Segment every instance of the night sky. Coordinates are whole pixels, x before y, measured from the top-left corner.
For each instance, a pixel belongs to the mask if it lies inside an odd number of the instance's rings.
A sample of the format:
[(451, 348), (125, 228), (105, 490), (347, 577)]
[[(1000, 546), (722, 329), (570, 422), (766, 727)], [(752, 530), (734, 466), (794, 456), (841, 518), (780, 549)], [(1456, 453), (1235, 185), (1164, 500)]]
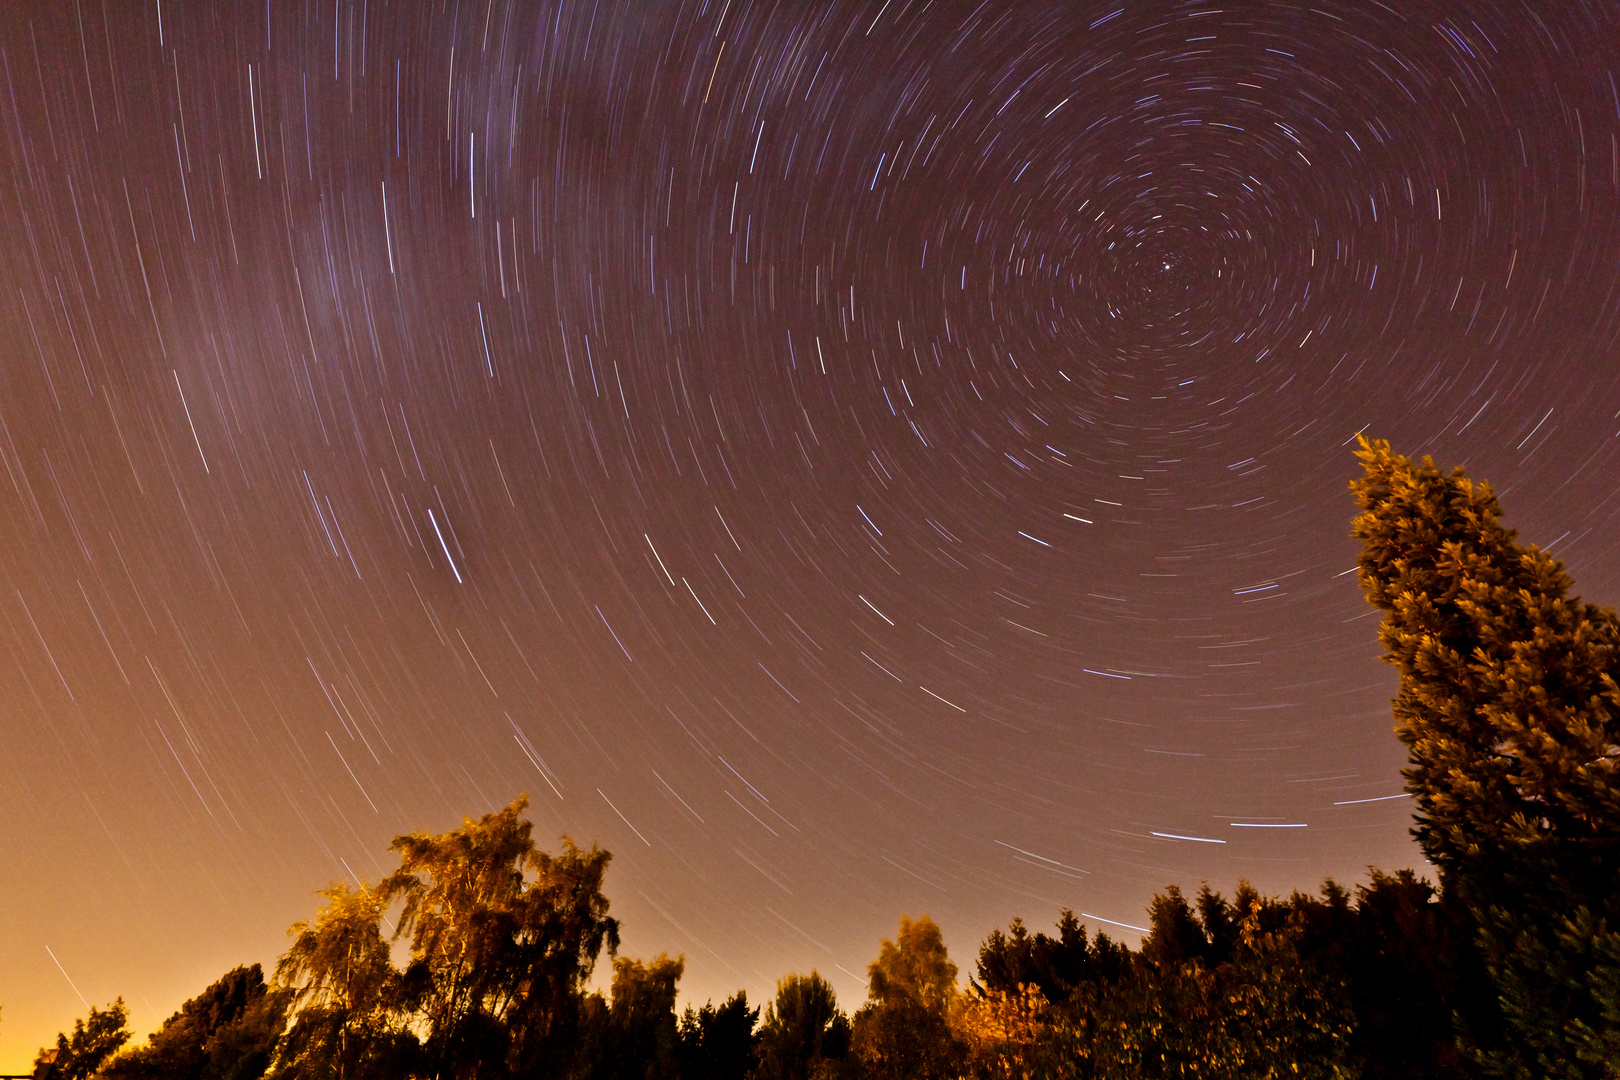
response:
[(1620, 12), (1611, 3), (1105, 2), (336, 2), (199, 3), (56, 0), (0, 13), (0, 1005), (0, 1068), (20, 1069), (86, 1006), (125, 996), (141, 1036), (229, 966), (274, 960), (324, 884), (385, 875), (394, 834), (446, 829), (528, 792), (537, 839), (610, 848), (607, 888), (630, 955), (686, 954), (685, 996), (768, 998), (781, 974), (818, 967), (853, 1007), (865, 967), (902, 912), (933, 914), (965, 973), (985, 932), (1017, 915), (1048, 927), (1064, 905), (1129, 942), (1154, 889), (1249, 879), (1268, 893), (1365, 879), (1365, 866), (1418, 866), (1388, 708), (1394, 685), (1353, 573), (1353, 436), (1361, 430), (1495, 481), (1514, 526), (1567, 561), (1584, 596), (1620, 596), (1620, 296)]

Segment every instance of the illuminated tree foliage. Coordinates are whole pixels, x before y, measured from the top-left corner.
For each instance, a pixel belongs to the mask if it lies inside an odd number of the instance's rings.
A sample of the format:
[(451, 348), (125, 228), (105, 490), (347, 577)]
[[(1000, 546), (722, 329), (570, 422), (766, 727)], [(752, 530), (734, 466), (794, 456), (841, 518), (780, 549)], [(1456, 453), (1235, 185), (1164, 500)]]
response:
[(403, 997), (426, 1030), (425, 1051), (443, 1074), (491, 1076), (507, 1068), (529, 1071), (560, 1067), (574, 1046), (582, 988), (603, 948), (616, 951), (619, 932), (600, 887), (610, 855), (596, 848), (583, 852), (567, 839), (561, 856), (542, 852), (532, 843), (530, 823), (520, 818), (528, 799), (523, 796), (502, 810), (439, 836), (417, 833), (397, 838), (390, 847), (400, 854), (400, 867), (377, 890), (381, 904), (402, 903), (396, 936), (409, 935), (412, 960), (402, 979)]
[(958, 992), (956, 982), (957, 966), (949, 960), (939, 927), (926, 914), (914, 921), (902, 914), (896, 939), (882, 941), (879, 955), (868, 967), (869, 1002), (853, 1018), (853, 1047), (868, 1076), (885, 1080), (930, 1080), (954, 1075), (961, 1049), (950, 1027), (950, 1010)]
[(1364, 442), (1358, 452), (1366, 474), (1353, 485), (1362, 511), (1353, 529), (1363, 545), (1358, 574), (1370, 601), (1386, 613), (1379, 637), (1402, 680), (1394, 708), (1397, 734), (1409, 749), (1408, 787), (1417, 801), (1417, 842), (1441, 872), (1443, 890), (1459, 907), (1496, 1000), (1466, 1019), (1479, 1059), (1500, 1076), (1620, 1076), (1620, 765), (1620, 626), (1614, 613), (1569, 596), (1571, 581), (1561, 564), (1499, 524), (1501, 511), (1490, 487), (1396, 454), (1383, 442)]
[(1043, 1059), (1043, 1044), (1052, 1040), (1055, 1018), (1048, 1000), (1037, 985), (1023, 984), (1017, 991), (989, 990), (975, 984), (953, 1003), (951, 1026), (962, 1052), (964, 1072), (991, 1080), (1031, 1080), (1056, 1073)]
[(409, 1057), (416, 1048), (416, 1037), (406, 1029), (399, 1005), (401, 975), (391, 962), (388, 945), (380, 930), (382, 904), (374, 890), (335, 885), (320, 892), (329, 901), (313, 922), (298, 922), (289, 931), (295, 942), (278, 963), (275, 979), (288, 992), (296, 1012), (292, 1026), (279, 1046), (274, 1074), (280, 1080), (303, 1080), (326, 1076), (343, 1080), (388, 1075), (401, 1055)]
[[(334, 886), (321, 893), (329, 901), (314, 921), (293, 926), (294, 943), (277, 967), (277, 982), (288, 990), (295, 1017), (277, 1052), (273, 1075), (279, 1078), (605, 1076), (599, 1064), (578, 1060), (584, 1042), (580, 1028), (585, 985), (602, 950), (616, 951), (619, 930), (600, 887), (610, 855), (595, 848), (584, 852), (565, 839), (561, 855), (539, 852), (521, 815), (528, 801), (522, 796), (507, 807), (444, 834), (411, 833), (393, 841), (400, 867), (376, 888)], [(681, 963), (661, 958), (648, 969), (624, 960), (615, 975), (614, 1034), (654, 1025), (664, 1043), (674, 1043), (674, 985)], [(404, 970), (395, 967), (382, 927), (389, 910), (396, 911), (393, 936), (409, 940), (409, 961)]]

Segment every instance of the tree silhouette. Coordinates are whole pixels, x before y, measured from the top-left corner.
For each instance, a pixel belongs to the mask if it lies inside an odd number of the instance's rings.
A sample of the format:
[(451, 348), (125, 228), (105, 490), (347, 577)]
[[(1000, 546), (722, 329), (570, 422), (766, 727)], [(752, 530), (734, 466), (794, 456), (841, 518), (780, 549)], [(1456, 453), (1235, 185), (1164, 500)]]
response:
[(236, 967), (185, 1004), (144, 1045), (114, 1057), (98, 1074), (104, 1080), (256, 1080), (267, 1071), (284, 1023), (286, 994), (269, 991), (259, 965)]
[(574, 1076), (582, 1080), (679, 1080), (678, 1026), (674, 1010), (678, 981), (684, 969), (684, 961), (661, 955), (648, 964), (626, 957), (615, 958), (610, 1003), (597, 993), (584, 1001)]
[(808, 1080), (813, 1077), (838, 1075), (848, 1054), (850, 1037), (849, 1021), (839, 1008), (833, 988), (819, 973), (813, 971), (808, 975), (790, 975), (779, 981), (775, 998), (760, 1029), (758, 1048), (760, 1080)]
[(699, 1009), (687, 1008), (679, 1023), (677, 1053), (681, 1080), (745, 1080), (754, 1063), (757, 1038), (754, 1030), (760, 1014), (759, 1008), (749, 1009), (746, 992), (739, 991), (717, 1008), (710, 1002)]
[[(41, 1075), (66, 1080), (304, 1080), (519, 1080), (1132, 1080), (1179, 1077), (1339, 1080), (1473, 1080), (1480, 1065), (1498, 1076), (1614, 1077), (1620, 961), (1608, 867), (1615, 847), (1601, 783), (1618, 751), (1574, 762), (1612, 727), (1613, 671), (1619, 636), (1612, 614), (1567, 600), (1559, 567), (1499, 528), (1490, 492), (1368, 446), (1369, 475), (1357, 531), (1369, 543), (1362, 570), (1389, 613), (1383, 635), (1404, 675), (1396, 712), (1415, 764), (1406, 773), (1420, 799), (1416, 832), (1440, 865), (1441, 890), (1407, 872), (1372, 874), (1353, 894), (1329, 880), (1317, 896), (1264, 897), (1240, 881), (1230, 901), (1204, 884), (1191, 900), (1173, 885), (1152, 899), (1139, 952), (1087, 931), (1066, 908), (1054, 934), (1031, 933), (1020, 920), (987, 936), (965, 991), (933, 920), (905, 916), (869, 966), (868, 1000), (851, 1021), (840, 1011), (831, 985), (816, 972), (783, 978), (762, 1023), (743, 995), (674, 1015), (683, 958), (616, 959), (607, 993), (585, 992), (601, 951), (616, 952), (620, 930), (601, 888), (609, 853), (565, 843), (556, 857), (535, 849), (524, 798), (447, 833), (397, 837), (400, 868), (376, 887), (331, 885), (315, 919), (297, 924), (269, 988), (257, 966), (236, 968), (184, 1005), (144, 1046), (113, 1057), (129, 1036), (122, 1001), (91, 1013), (40, 1056)], [(400, 971), (381, 928), (392, 911), (411, 958)], [(1555, 793), (1548, 778), (1573, 778), (1589, 790)], [(1492, 806), (1508, 820), (1474, 820)]]
[(127, 1010), (120, 996), (105, 1011), (90, 1007), (87, 1018), (75, 1021), (73, 1034), (59, 1033), (55, 1049), (41, 1049), (36, 1059), (36, 1075), (51, 1080), (84, 1080), (96, 1073), (103, 1063), (130, 1039), (131, 1034), (127, 1027)]
[(1478, 994), (1477, 986), (1467, 984), (1456, 964), (1456, 922), (1431, 886), (1406, 869), (1391, 875), (1372, 869), (1370, 883), (1357, 889), (1353, 926), (1347, 929), (1338, 924), (1313, 927), (1308, 948), (1318, 952), (1334, 951), (1348, 981), (1356, 1019), (1351, 1037), (1353, 1058), (1360, 1063), (1364, 1080), (1440, 1080), (1468, 1075), (1458, 1051), (1452, 1015), (1467, 994)]

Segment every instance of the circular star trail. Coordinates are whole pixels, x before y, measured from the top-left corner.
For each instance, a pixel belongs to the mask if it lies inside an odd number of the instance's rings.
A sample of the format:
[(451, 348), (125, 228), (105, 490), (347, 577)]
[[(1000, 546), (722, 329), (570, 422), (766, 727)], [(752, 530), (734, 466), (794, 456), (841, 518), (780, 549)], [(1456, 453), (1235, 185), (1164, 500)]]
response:
[(1156, 3), (460, 3), (95, 4), (20, 6), (0, 29), (0, 279), (3, 801), (5, 1062), (21, 1066), (82, 1004), (126, 996), (143, 1031), (228, 966), (273, 958), (326, 881), (381, 877), (391, 836), (489, 811), (525, 791), (543, 844), (567, 835), (615, 853), (607, 887), (631, 954), (685, 953), (687, 995), (769, 994), (779, 975), (818, 966), (852, 1004), (866, 963), (900, 912), (933, 914), (960, 960), (1015, 913), (1042, 925), (1064, 905), (1128, 940), (1152, 891), (1172, 882), (1283, 891), (1415, 863), (1373, 619), (1349, 571), (1353, 436), (1361, 431), (1494, 480), (1513, 521), (1602, 602), (1620, 586), (1616, 555), (1620, 200), (1620, 26), (1608, 4)]

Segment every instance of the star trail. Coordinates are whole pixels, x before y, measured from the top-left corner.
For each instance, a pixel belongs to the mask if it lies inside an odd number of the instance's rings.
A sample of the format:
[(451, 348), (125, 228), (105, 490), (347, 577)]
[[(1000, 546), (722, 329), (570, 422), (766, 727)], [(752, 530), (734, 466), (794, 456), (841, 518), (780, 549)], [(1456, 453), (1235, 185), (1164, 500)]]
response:
[(70, 1), (9, 4), (0, 19), (0, 734), (1, 1065), (18, 1071), (73, 1015), (122, 993), (142, 1034), (229, 966), (274, 959), (325, 883), (383, 876), (391, 837), (494, 810), (526, 790), (541, 846), (598, 842), (615, 854), (606, 885), (631, 955), (686, 954), (685, 996), (768, 998), (780, 975), (819, 967), (848, 1001), (898, 912), (931, 913), (964, 966), (984, 933), (1018, 914), (1044, 927), (1063, 905), (1129, 940), (1153, 891), (1171, 882), (1285, 891), (1416, 864), (1374, 617), (1350, 572), (1356, 432), (1492, 480), (1524, 537), (1552, 550), (1597, 603), (1620, 593), (1620, 313), (1620, 10), (1600, 2), (919, 2), (269, 0), (265, 4)]

